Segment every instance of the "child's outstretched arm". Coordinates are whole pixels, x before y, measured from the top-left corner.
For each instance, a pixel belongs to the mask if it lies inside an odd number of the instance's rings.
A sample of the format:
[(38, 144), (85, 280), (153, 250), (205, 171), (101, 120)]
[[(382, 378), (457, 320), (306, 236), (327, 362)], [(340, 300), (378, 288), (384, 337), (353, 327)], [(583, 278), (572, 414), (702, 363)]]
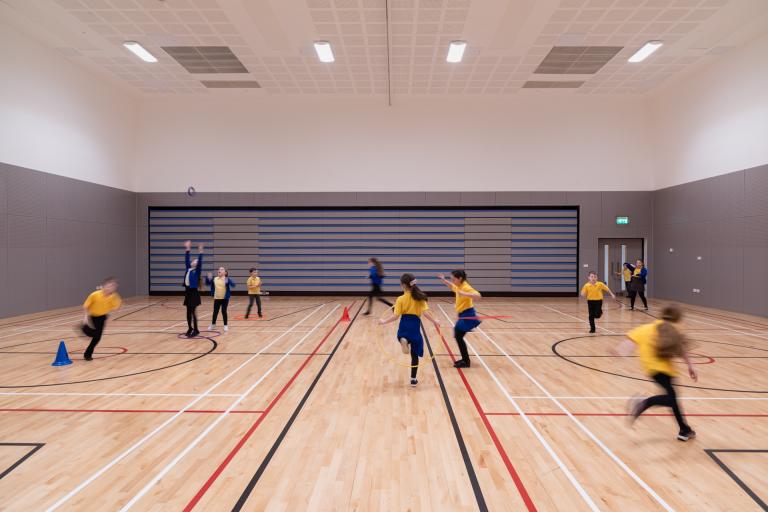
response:
[(432, 322), (435, 327), (439, 327), (439, 321), (431, 315), (429, 311), (424, 311), (424, 313), (423, 313), (426, 318)]
[(390, 316), (382, 318), (378, 321), (379, 325), (383, 325), (391, 323), (398, 319), (399, 315), (393, 314), (390, 315)]
[(689, 375), (691, 379), (695, 382), (698, 380), (698, 375), (696, 370), (692, 364), (688, 353), (689, 352), (685, 351), (682, 356), (687, 366)]
[(454, 286), (453, 283), (452, 283), (446, 279), (444, 274), (440, 273), (441, 274), (437, 274), (437, 278), (447, 286), (452, 289), (453, 289)]

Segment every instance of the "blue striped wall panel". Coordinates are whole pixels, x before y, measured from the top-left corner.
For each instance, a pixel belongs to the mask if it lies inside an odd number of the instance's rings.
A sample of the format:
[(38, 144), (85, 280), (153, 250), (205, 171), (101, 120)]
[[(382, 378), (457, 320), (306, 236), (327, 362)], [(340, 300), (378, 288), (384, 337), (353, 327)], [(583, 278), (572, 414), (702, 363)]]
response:
[(150, 208), (148, 213), (150, 292), (182, 291), (183, 240), (206, 243), (205, 272), (224, 266), (242, 291), (250, 266), (259, 268), (265, 290), (316, 293), (367, 291), (367, 258), (374, 255), (381, 260), (389, 277), (385, 282), (385, 289), (397, 290), (397, 277), (404, 272), (414, 273), (428, 291), (443, 289), (434, 274), (464, 267), (475, 286), (486, 292), (530, 293), (552, 292), (575, 293), (577, 289), (578, 210), (574, 207), (527, 208), (523, 209), (386, 209), (280, 209), (234, 208), (228, 209)]

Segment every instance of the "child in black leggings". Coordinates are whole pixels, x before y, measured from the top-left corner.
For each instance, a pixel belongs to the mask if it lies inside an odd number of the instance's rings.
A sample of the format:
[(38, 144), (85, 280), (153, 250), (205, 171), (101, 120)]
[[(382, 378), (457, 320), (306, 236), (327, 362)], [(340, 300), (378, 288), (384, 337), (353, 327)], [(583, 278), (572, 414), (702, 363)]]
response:
[(677, 327), (682, 317), (680, 309), (675, 306), (666, 306), (662, 312), (662, 319), (635, 329), (627, 334), (628, 339), (623, 342), (617, 351), (619, 355), (629, 353), (636, 344), (640, 361), (646, 374), (664, 390), (666, 394), (653, 396), (645, 399), (635, 399), (629, 404), (633, 422), (649, 408), (658, 406), (669, 407), (673, 412), (679, 428), (677, 440), (684, 441), (697, 437), (695, 431), (686, 423), (679, 405), (674, 387), (674, 380), (676, 373), (673, 367), (672, 357), (681, 357), (686, 363), (689, 375), (695, 382), (698, 378), (697, 373), (691, 362), (687, 349), (687, 340)]
[(188, 327), (186, 334), (188, 338), (194, 337), (199, 335), (198, 322), (196, 311), (197, 307), (201, 304), (201, 300), (199, 291), (201, 272), (202, 272), (204, 244), (198, 244), (199, 254), (197, 258), (191, 259), (190, 254), (192, 242), (188, 239), (185, 243), (185, 274), (183, 283), (185, 292), (183, 305), (186, 307), (186, 316)]

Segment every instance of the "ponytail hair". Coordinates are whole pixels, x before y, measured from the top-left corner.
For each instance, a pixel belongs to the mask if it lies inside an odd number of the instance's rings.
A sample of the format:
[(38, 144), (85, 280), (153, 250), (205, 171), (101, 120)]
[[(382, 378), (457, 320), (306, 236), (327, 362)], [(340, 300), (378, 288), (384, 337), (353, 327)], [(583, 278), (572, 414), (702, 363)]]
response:
[(689, 341), (681, 331), (674, 325), (680, 322), (682, 318), (682, 312), (679, 307), (671, 305), (665, 307), (662, 311), (661, 317), (662, 321), (657, 328), (658, 334), (658, 338), (656, 350), (659, 358), (666, 359), (683, 356), (689, 346)]
[(458, 278), (461, 282), (465, 282), (467, 278), (467, 273), (463, 270), (453, 270), (451, 273), (453, 277)]
[(376, 257), (372, 257), (368, 260), (375, 266), (377, 274), (380, 278), (385, 276), (383, 267), (380, 261)]
[(421, 301), (427, 301), (429, 296), (423, 291), (414, 283), (416, 279), (414, 275), (409, 273), (404, 273), (400, 279), (400, 283), (404, 286), (406, 290), (410, 292), (414, 300)]

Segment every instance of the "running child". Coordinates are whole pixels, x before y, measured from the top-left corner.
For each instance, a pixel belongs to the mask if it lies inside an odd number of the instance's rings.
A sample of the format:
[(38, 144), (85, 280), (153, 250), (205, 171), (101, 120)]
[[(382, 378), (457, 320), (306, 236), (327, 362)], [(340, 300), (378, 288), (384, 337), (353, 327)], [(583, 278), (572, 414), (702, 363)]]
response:
[(84, 321), (81, 327), (81, 331), (87, 336), (92, 338), (91, 341), (84, 354), (85, 361), (91, 361), (95, 349), (101, 339), (109, 313), (118, 309), (121, 304), (121, 297), (117, 294), (118, 282), (114, 277), (108, 277), (102, 283), (101, 288), (93, 292), (88, 296), (83, 305), (85, 313)]
[(254, 302), (256, 302), (257, 308), (257, 313), (259, 318), (262, 318), (262, 306), (260, 297), (261, 291), (261, 279), (258, 275), (258, 270), (255, 268), (250, 268), (249, 272), (250, 274), (246, 284), (247, 286), (249, 301), (244, 319), (248, 319)]
[(622, 271), (616, 273), (616, 276), (622, 278), (625, 284), (625, 291), (627, 296), (629, 296), (631, 288), (632, 271), (629, 267), (629, 263), (624, 263), (623, 266)]
[(454, 367), (459, 368), (470, 368), (470, 361), (467, 345), (464, 339), (465, 334), (470, 332), (482, 323), (477, 318), (477, 314), (474, 308), (473, 300), (478, 300), (482, 298), (481, 294), (471, 286), (467, 280), (467, 276), (465, 270), (455, 270), (451, 272), (450, 280), (447, 280), (443, 274), (438, 274), (437, 277), (455, 293), (455, 308), (459, 317), (454, 327), (454, 335), (459, 347), (461, 358), (454, 363)]
[(197, 307), (201, 304), (201, 300), (199, 291), (203, 261), (203, 256), (204, 246), (201, 242), (198, 246), (199, 253), (197, 258), (191, 259), (190, 254), (192, 242), (188, 239), (185, 243), (185, 274), (183, 282), (185, 291), (184, 300), (183, 304), (186, 308), (186, 316), (188, 327), (186, 337), (191, 338), (199, 335), (198, 322), (196, 311)]
[(397, 334), (397, 338), (404, 354), (410, 353), (411, 357), (410, 374), (410, 385), (415, 387), (418, 383), (416, 378), (420, 357), (424, 356), (424, 344), (421, 331), (421, 315), (426, 316), (437, 328), (439, 324), (437, 320), (432, 317), (428, 311), (427, 296), (416, 284), (416, 279), (412, 274), (406, 273), (401, 276), (400, 283), (404, 293), (395, 302), (393, 313), (388, 317), (378, 320), (381, 325), (390, 323), (400, 317), (400, 321)]
[(213, 277), (212, 273), (209, 273), (205, 280), (206, 285), (210, 286), (211, 294), (214, 298), (213, 305), (213, 309), (212, 322), (208, 329), (210, 331), (215, 330), (219, 311), (221, 311), (224, 325), (224, 332), (228, 331), (228, 319), (227, 312), (229, 300), (231, 296), (231, 288), (235, 288), (235, 283), (229, 278), (227, 270), (223, 267), (219, 267), (217, 276)]
[(685, 361), (690, 378), (694, 381), (698, 381), (698, 375), (691, 362), (688, 350), (689, 342), (678, 326), (682, 318), (682, 311), (677, 306), (667, 306), (662, 311), (662, 319), (636, 328), (628, 333), (626, 338), (614, 352), (622, 355), (626, 355), (637, 349), (640, 362), (646, 374), (662, 388), (666, 394), (653, 396), (645, 399), (633, 399), (630, 403), (631, 418), (633, 422), (649, 408), (657, 406), (668, 407), (672, 409), (679, 428), (677, 439), (684, 442), (696, 437), (695, 431), (686, 423), (679, 405), (674, 387), (674, 380), (677, 375), (674, 369), (672, 358), (679, 357)]
[(588, 275), (588, 282), (582, 287), (580, 295), (587, 299), (589, 317), (590, 333), (596, 333), (595, 319), (601, 318), (602, 314), (602, 308), (604, 292), (609, 293), (612, 298), (616, 298), (614, 294), (605, 283), (597, 281), (597, 273), (591, 270)]
[(369, 269), (369, 278), (371, 282), (371, 290), (368, 296), (368, 306), (367, 311), (362, 314), (366, 315), (370, 315), (374, 296), (379, 301), (385, 304), (391, 308), (393, 304), (382, 297), (383, 293), (381, 287), (385, 273), (382, 265), (378, 259), (374, 257), (368, 259)]

